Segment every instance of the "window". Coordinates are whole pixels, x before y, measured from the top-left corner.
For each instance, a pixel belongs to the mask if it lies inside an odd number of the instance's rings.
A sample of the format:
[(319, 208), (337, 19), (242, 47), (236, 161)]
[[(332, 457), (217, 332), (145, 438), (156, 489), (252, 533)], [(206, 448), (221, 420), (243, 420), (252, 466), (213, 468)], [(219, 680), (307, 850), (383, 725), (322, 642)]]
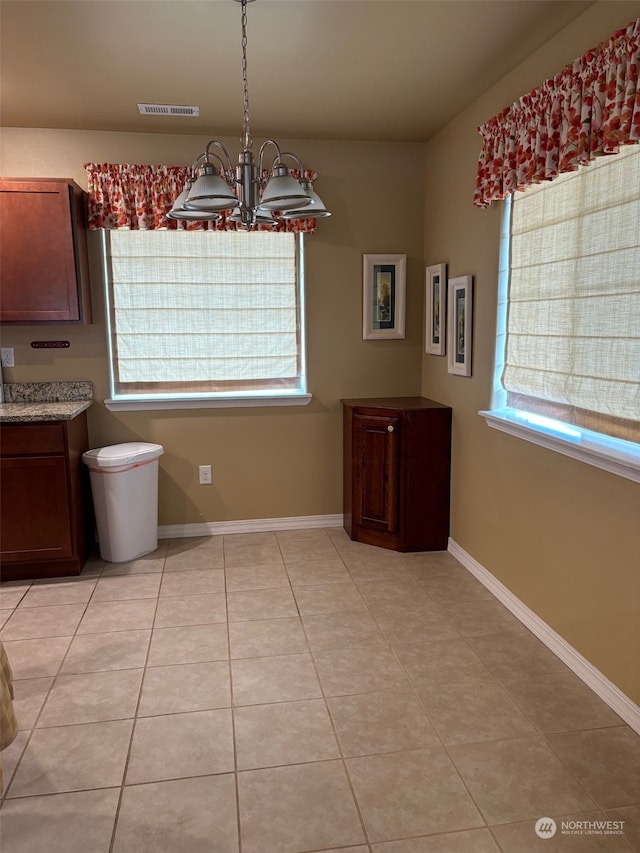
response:
[(107, 284), (111, 374), (111, 408), (188, 407), (199, 405), (265, 405), (307, 403), (311, 397), (306, 393), (302, 288), (302, 234), (269, 232), (221, 231), (116, 230), (104, 232)]
[(487, 414), (492, 425), (504, 429), (506, 424), (537, 433), (538, 438), (528, 438), (566, 452), (611, 470), (603, 457), (615, 458), (614, 468), (629, 466), (633, 469), (623, 475), (640, 480), (640, 146), (627, 146), (614, 156), (599, 158), (588, 166), (517, 193), (506, 204), (502, 245), (500, 309), (493, 412)]

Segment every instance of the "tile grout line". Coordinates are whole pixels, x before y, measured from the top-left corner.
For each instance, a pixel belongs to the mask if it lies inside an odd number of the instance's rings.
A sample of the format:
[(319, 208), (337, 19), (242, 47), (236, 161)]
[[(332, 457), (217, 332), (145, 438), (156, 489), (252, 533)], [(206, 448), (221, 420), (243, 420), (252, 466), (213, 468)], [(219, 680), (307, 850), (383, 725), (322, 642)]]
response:
[[(496, 683), (516, 705), (518, 709), (535, 730), (535, 735), (545, 743), (561, 763), (563, 768), (568, 774), (579, 786), (586, 796), (593, 803), (596, 810), (601, 810), (605, 808), (599, 805), (595, 799), (589, 793), (557, 754), (547, 739), (545, 733), (534, 721), (509, 690), (507, 685), (496, 672), (494, 672), (489, 664), (484, 661), (482, 661), (489, 670), (494, 678)], [(490, 832), (496, 843), (501, 850), (503, 849), (496, 835), (492, 830), (492, 826), (505, 825), (511, 825), (515, 823), (520, 823), (523, 821), (510, 821), (505, 824), (488, 824), (483, 812), (470, 791), (463, 777), (446, 744), (442, 740), (442, 745), (463, 784), (468, 792), (474, 804), (485, 821), (486, 827)], [(503, 741), (509, 741), (515, 739), (512, 737), (506, 737), (480, 741), (470, 741), (464, 743), (497, 743)], [(475, 649), (468, 643), (466, 635), (460, 634), (461, 638), (467, 643), (475, 654)], [(420, 584), (428, 595), (428, 591), (420, 581), (420, 579), (416, 578)], [(509, 636), (507, 631), (497, 632), (505, 636)], [(423, 708), (425, 706), (418, 696), (418, 698)], [(424, 708), (425, 712), (429, 718), (428, 710)], [(598, 729), (610, 727), (598, 727)], [(624, 721), (620, 721), (624, 726)]]
[[(52, 679), (51, 683), (32, 725), (20, 755), (9, 780), (6, 784), (0, 800), (0, 809), (7, 799), (14, 799), (13, 797), (9, 798), (8, 795), (19, 769), (28, 747), (36, 730), (37, 724), (55, 684), (73, 641), (77, 635), (78, 630), (88, 608), (99, 579), (105, 566), (103, 566), (96, 578), (92, 592), (84, 606), (82, 614), (78, 620), (75, 630), (72, 635), (56, 635), (59, 636), (70, 637), (69, 643), (56, 672)], [(12, 614), (16, 612), (20, 604), (27, 594), (34, 586), (33, 579), (21, 600), (14, 610)], [(26, 639), (48, 639), (46, 638), (23, 638)], [(65, 606), (63, 605), (49, 605), (52, 606)], [(18, 682), (25, 679), (16, 679)]]
[(239, 774), (237, 750), (235, 722), (234, 686), (231, 650), (231, 637), (228, 601), (226, 554), (224, 546), (224, 537), (223, 540), (223, 567), (224, 577), (227, 643), (229, 682), (229, 695), (231, 722), (231, 729), (234, 769), (234, 781), (236, 812), (236, 829), (237, 835), (238, 853), (242, 853), (242, 828), (240, 806)]
[[(327, 699), (326, 693), (318, 671), (316, 661), (309, 640), (306, 628), (292, 587), (292, 591), (298, 612), (300, 620), (309, 651), (309, 656), (312, 662), (317, 681), (322, 694), (325, 710), (331, 725), (332, 730), (339, 753), (343, 771), (345, 775), (360, 824), (365, 840), (366, 845), (371, 851), (371, 843), (360, 805), (358, 801), (350, 774), (349, 774), (343, 747), (337, 732), (335, 724)], [(348, 569), (338, 551), (338, 555), (348, 573)], [(287, 574), (291, 586), (291, 580), (287, 570)]]
[[(503, 847), (499, 842), (489, 823), (484, 813), (469, 787), (453, 757), (447, 745), (442, 738), (436, 725), (431, 718), (428, 711), (419, 695), (418, 694), (417, 698), (427, 717), (431, 723), (439, 739), (448, 759), (463, 787), (484, 823), (484, 828), (488, 830), (492, 838), (501, 851)], [(441, 611), (446, 619), (450, 622), (466, 645), (475, 653), (475, 651), (468, 642), (467, 639), (445, 613)], [(427, 588), (421, 583), (420, 578), (410, 572), (431, 600), (435, 600), (429, 594)], [(508, 740), (508, 738), (498, 739), (499, 740)], [(398, 658), (400, 666), (402, 665)], [(499, 683), (496, 676), (494, 676)], [(479, 655), (476, 655), (479, 659)]]
[(116, 839), (120, 815), (126, 784), (126, 779), (138, 717), (138, 713), (142, 696), (153, 636), (153, 632), (160, 598), (160, 593), (167, 555), (167, 546), (164, 549), (164, 559), (160, 582), (156, 599), (156, 605), (151, 623), (148, 643), (144, 663), (142, 669), (142, 676), (135, 709), (131, 731), (123, 768), (121, 783), (119, 787), (119, 794), (115, 812), (109, 847), (109, 853), (113, 851)]
[[(547, 734), (556, 734), (564, 732), (545, 732), (535, 721), (527, 710), (511, 691), (508, 685), (496, 671), (492, 668), (490, 664), (483, 660), (467, 640), (467, 635), (460, 634), (462, 638), (490, 671), (496, 683), (514, 703), (527, 722), (533, 727), (534, 731), (531, 735), (522, 735), (516, 737), (536, 737), (548, 747), (561, 764), (564, 770), (580, 788), (591, 802), (596, 810), (602, 810), (606, 807), (599, 804), (595, 798), (589, 793), (580, 780), (571, 770), (553, 748), (547, 737)], [(565, 733), (592, 731), (618, 727), (616, 725), (567, 730)], [(469, 741), (463, 743), (494, 743), (513, 740), (514, 736), (480, 741)], [(443, 745), (464, 784), (464, 780), (459, 772), (456, 764), (447, 747), (443, 741)], [(506, 630), (495, 632), (506, 638), (510, 634)], [(475, 805), (482, 815), (480, 807), (472, 796)], [(620, 717), (620, 726), (625, 726), (624, 722)], [(489, 601), (497, 600), (494, 595)], [(475, 599), (469, 602), (475, 604)], [(510, 822), (504, 825), (509, 825), (514, 822)], [(491, 831), (491, 825), (487, 826)], [(500, 843), (496, 837), (496, 843)], [(474, 636), (484, 636), (482, 635), (470, 635)], [(424, 711), (428, 714), (426, 707)], [(420, 578), (417, 579), (420, 584)]]
[[(280, 547), (284, 566), (291, 592), (307, 646), (309, 658), (313, 667), (318, 686), (321, 692), (325, 712), (330, 723), (332, 731), (339, 754), (340, 762), (351, 793), (353, 803), (356, 810), (367, 848), (371, 850), (370, 841), (362, 813), (354, 790), (352, 781), (348, 772), (343, 751), (328, 704), (324, 688), (321, 681), (304, 622), (287, 567), (287, 563)], [(336, 762), (336, 758), (317, 761), (299, 762), (301, 764), (310, 764)], [(337, 557), (343, 562), (339, 554), (336, 549)], [(280, 766), (297, 766), (289, 764)], [(327, 850), (336, 848), (323, 848)]]
[[(370, 610), (368, 601), (366, 602), (368, 611), (378, 627), (391, 654), (396, 661), (408, 682), (412, 693), (429, 723), (456, 774), (462, 785), (464, 790), (476, 809), (480, 817), (484, 824), (484, 828), (488, 828), (488, 824), (484, 815), (460, 773), (457, 766), (452, 759), (436, 725), (432, 720), (425, 707), (411, 678), (388, 640), (384, 631), (380, 626), (374, 613)], [(404, 564), (408, 571), (411, 578), (416, 580), (420, 587), (424, 589), (418, 579), (413, 575), (408, 567)], [(441, 611), (443, 616), (453, 626), (461, 638), (462, 636), (456, 626), (451, 623), (448, 617)], [(431, 602), (433, 600), (426, 590), (423, 590)], [(346, 570), (350, 571), (348, 565)]]
[[(433, 721), (428, 711), (417, 692), (417, 688), (414, 687), (413, 681), (409, 676), (394, 650), (386, 639), (386, 635), (385, 639), (389, 648), (408, 680), (425, 715), (431, 724), (450, 762), (467, 793), (483, 820), (486, 828), (499, 846), (501, 846), (491, 829), (491, 825), (487, 823), (487, 819), (468, 786), (459, 770), (457, 765), (451, 755), (447, 745), (442, 739), (437, 726)], [(456, 630), (462, 640), (472, 648), (467, 641), (466, 636), (461, 633), (459, 628), (441, 608), (438, 601), (434, 599), (429, 595), (428, 590), (421, 582), (419, 577), (416, 577), (409, 568), (409, 572), (412, 578), (416, 580), (420, 586), (424, 589), (426, 595), (438, 608), (444, 616)], [(543, 732), (539, 729), (517, 702), (516, 703), (517, 707), (523, 714), (535, 729), (538, 735), (547, 742)], [(512, 698), (506, 687), (498, 676), (492, 672), (495, 682)], [(505, 740), (511, 740), (514, 738), (495, 738), (489, 741), (477, 741), (479, 743), (488, 743), (497, 742)], [(591, 797), (585, 789), (585, 794), (589, 797), (597, 808), (599, 808), (592, 797)], [(371, 611), (371, 615), (374, 620), (378, 624), (375, 614)], [(578, 781), (574, 775), (570, 773), (571, 777)], [(381, 629), (383, 636), (385, 635), (384, 629)], [(471, 741), (470, 743), (476, 743), (476, 741)], [(354, 581), (359, 587), (358, 582)]]

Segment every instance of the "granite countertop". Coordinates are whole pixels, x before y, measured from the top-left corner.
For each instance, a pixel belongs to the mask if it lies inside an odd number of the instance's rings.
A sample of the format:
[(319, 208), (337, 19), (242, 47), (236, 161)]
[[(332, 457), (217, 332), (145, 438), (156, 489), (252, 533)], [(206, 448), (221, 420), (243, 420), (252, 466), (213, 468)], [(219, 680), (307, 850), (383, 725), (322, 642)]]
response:
[(7, 423), (41, 421), (71, 420), (91, 406), (93, 401), (93, 387), (91, 381), (75, 381), (73, 382), (21, 383), (4, 384), (3, 388), (4, 394), (4, 402), (0, 403), (0, 422)]

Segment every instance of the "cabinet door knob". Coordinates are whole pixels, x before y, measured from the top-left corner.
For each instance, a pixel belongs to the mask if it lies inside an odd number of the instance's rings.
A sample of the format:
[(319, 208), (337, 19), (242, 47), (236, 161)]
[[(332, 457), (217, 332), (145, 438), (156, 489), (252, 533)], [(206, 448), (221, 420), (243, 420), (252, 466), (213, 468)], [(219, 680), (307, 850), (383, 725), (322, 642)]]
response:
[(387, 428), (387, 429), (389, 433), (393, 433), (394, 431), (394, 427), (391, 425), (390, 424)]

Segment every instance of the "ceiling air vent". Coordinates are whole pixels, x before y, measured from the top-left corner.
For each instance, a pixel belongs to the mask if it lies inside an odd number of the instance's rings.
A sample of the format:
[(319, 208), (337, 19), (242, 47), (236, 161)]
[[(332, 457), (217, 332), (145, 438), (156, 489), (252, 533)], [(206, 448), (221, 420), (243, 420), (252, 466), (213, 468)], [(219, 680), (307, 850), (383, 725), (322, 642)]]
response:
[(197, 106), (139, 103), (138, 108), (141, 115), (154, 115), (159, 116), (163, 115), (172, 116), (199, 116), (199, 107)]

